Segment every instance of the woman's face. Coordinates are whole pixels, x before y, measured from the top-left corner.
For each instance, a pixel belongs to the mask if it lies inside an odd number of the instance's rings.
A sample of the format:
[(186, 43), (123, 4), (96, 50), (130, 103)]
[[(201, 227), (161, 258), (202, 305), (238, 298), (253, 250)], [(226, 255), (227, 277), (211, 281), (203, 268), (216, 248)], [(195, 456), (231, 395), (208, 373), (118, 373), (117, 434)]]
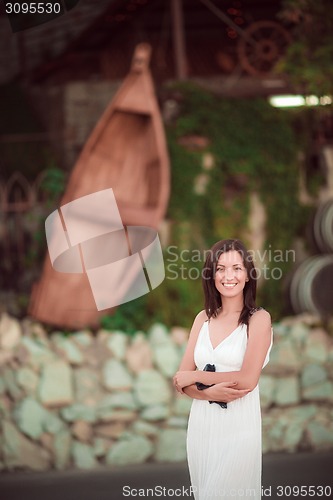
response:
[(248, 280), (247, 272), (241, 255), (237, 250), (231, 250), (230, 251), (222, 253), (219, 258), (216, 266), (215, 281), (215, 286), (222, 296), (229, 297), (234, 297), (243, 292), (245, 284)]

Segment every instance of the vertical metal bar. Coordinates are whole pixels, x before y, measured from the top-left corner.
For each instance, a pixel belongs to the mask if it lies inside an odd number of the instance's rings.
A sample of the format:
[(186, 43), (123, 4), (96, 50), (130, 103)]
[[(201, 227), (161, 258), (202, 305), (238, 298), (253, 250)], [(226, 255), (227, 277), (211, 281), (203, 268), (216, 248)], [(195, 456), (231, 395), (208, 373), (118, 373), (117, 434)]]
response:
[(176, 66), (176, 77), (180, 80), (185, 80), (187, 77), (187, 61), (186, 54), (185, 37), (183, 17), (183, 11), (182, 0), (171, 0), (172, 25), (173, 37), (174, 54)]

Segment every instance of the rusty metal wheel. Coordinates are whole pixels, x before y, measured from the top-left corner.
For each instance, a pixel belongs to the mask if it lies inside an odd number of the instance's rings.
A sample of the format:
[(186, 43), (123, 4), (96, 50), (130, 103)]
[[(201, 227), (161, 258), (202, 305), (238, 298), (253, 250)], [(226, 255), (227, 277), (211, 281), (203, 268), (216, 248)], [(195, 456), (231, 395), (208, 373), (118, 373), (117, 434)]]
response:
[(244, 30), (244, 36), (240, 38), (237, 47), (238, 57), (241, 65), (246, 72), (252, 75), (261, 76), (267, 75), (273, 68), (277, 62), (285, 52), (291, 40), (291, 37), (287, 30), (277, 22), (264, 20), (255, 22)]

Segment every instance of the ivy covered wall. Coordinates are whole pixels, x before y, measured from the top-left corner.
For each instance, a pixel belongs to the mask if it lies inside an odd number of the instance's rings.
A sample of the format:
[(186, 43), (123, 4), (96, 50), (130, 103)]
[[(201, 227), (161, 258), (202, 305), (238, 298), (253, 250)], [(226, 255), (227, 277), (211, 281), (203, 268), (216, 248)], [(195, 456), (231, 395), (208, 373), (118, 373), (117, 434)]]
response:
[[(293, 264), (292, 259), (283, 258), (293, 247), (294, 237), (303, 234), (309, 211), (298, 201), (299, 181), (299, 167), (297, 159), (299, 148), (299, 139), (295, 131), (295, 115), (271, 107), (265, 99), (227, 99), (216, 96), (192, 84), (178, 84), (164, 89), (162, 96), (164, 108), (173, 110), (166, 113), (166, 127), (170, 157), (172, 178), (171, 197), (167, 216), (170, 222), (169, 241), (165, 249), (166, 281), (146, 298), (154, 311), (158, 311), (158, 319), (169, 324), (188, 325), (202, 306), (201, 282), (199, 275), (204, 261), (197, 256), (220, 238), (241, 238), (251, 247), (249, 235), (250, 195), (256, 193), (264, 207), (266, 216), (264, 245), (261, 253), (272, 256), (279, 252), (282, 257), (274, 266), (280, 268), (281, 279), (274, 279), (269, 273), (259, 288), (258, 302), (269, 309), (276, 319), (286, 312), (284, 296), (285, 277)], [(268, 269), (272, 263), (267, 262)]]

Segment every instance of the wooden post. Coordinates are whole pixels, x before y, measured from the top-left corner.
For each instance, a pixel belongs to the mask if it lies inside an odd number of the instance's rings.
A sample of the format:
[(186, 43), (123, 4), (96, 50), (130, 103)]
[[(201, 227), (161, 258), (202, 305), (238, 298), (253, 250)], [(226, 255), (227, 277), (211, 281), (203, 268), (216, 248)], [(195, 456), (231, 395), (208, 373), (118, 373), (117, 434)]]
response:
[(23, 82), (26, 83), (28, 74), (27, 57), (27, 56), (25, 34), (24, 30), (17, 33), (18, 43), (19, 54), (20, 70), (22, 77)]
[(187, 77), (187, 65), (186, 54), (185, 39), (183, 17), (182, 0), (171, 0), (172, 25), (173, 37), (174, 54), (176, 65), (176, 77), (180, 80), (185, 80)]

